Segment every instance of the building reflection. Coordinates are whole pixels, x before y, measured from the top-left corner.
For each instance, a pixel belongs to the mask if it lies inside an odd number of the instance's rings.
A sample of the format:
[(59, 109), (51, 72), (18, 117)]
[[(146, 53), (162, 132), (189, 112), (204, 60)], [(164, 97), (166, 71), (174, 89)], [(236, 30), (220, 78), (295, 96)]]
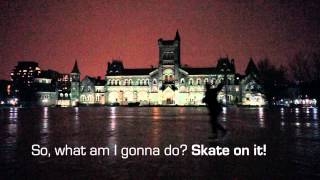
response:
[(40, 143), (45, 145), (48, 144), (49, 140), (49, 111), (48, 107), (43, 107), (42, 116), (40, 127)]
[(155, 120), (159, 120), (160, 118), (160, 108), (158, 107), (153, 107), (152, 110), (152, 119)]
[(228, 108), (224, 107), (222, 109), (222, 121), (225, 122), (227, 121), (226, 114), (227, 116), (227, 109)]
[(261, 128), (265, 128), (264, 113), (264, 108), (263, 107), (259, 107), (258, 111), (259, 123), (259, 127)]
[(79, 133), (80, 131), (80, 126), (79, 111), (79, 107), (74, 107), (74, 116), (73, 129), (75, 133)]
[(17, 144), (18, 128), (19, 109), (20, 108), (14, 107), (10, 107), (8, 117), (9, 122), (8, 123), (5, 130), (7, 132), (9, 136), (6, 138), (5, 139), (5, 146), (3, 146), (8, 148), (13, 150), (9, 152), (6, 152), (5, 157), (7, 159), (12, 159), (15, 154), (14, 153), (17, 148)]
[[(151, 137), (152, 145), (155, 146), (159, 146), (160, 141), (160, 137), (161, 131), (160, 122), (159, 122), (161, 114), (160, 109), (159, 107), (153, 107), (152, 110), (152, 115), (151, 113), (152, 119), (152, 130), (151, 134), (152, 138)], [(180, 110), (182, 109), (180, 107), (179, 110), (180, 114), (183, 111), (184, 113), (184, 110)]]
[(313, 109), (313, 120), (318, 120), (318, 110), (315, 106)]
[(108, 139), (108, 144), (110, 147), (118, 143), (117, 136), (118, 136), (117, 133), (117, 111), (118, 111), (117, 107), (110, 107), (110, 118), (109, 127), (110, 135)]

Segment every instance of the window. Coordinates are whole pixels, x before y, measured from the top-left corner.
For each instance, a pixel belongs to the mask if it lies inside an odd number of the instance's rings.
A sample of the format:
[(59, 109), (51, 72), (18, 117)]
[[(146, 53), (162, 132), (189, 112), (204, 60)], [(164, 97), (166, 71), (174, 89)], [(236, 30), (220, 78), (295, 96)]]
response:
[(201, 80), (199, 79), (197, 79), (197, 85), (201, 85)]
[(130, 87), (132, 84), (132, 80), (130, 78), (129, 83)]
[(156, 79), (154, 79), (153, 82), (154, 85), (158, 84), (157, 83)]
[(126, 78), (125, 82), (125, 86), (128, 86), (128, 80)]
[(189, 79), (189, 85), (193, 85), (193, 79)]
[(205, 84), (209, 83), (208, 82), (208, 78), (205, 78), (204, 83)]
[(184, 85), (185, 81), (182, 77), (181, 82), (182, 85), (183, 83)]

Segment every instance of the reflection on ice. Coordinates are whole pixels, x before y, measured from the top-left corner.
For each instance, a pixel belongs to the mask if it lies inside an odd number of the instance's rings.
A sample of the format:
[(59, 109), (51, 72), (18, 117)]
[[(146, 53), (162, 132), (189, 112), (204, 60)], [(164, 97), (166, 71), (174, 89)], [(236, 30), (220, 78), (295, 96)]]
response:
[(263, 128), (265, 127), (264, 116), (264, 108), (263, 107), (259, 107), (258, 113), (259, 119), (259, 125), (262, 129)]
[(18, 108), (16, 107), (10, 107), (9, 114), (9, 118), (8, 119), (12, 122), (13, 122), (17, 121), (18, 115)]
[(222, 120), (223, 122), (227, 121), (226, 115), (227, 113), (227, 109), (228, 108), (224, 107), (222, 109)]
[(41, 135), (40, 142), (43, 144), (47, 144), (49, 140), (49, 116), (48, 107), (43, 107), (42, 118), (42, 120), (40, 126), (40, 131)]

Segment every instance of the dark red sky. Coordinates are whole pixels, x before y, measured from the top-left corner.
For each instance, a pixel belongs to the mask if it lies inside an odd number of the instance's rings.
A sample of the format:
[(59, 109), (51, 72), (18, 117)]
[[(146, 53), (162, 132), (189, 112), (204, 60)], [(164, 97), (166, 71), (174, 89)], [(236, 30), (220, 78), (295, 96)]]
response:
[(257, 60), (264, 57), (269, 57), (273, 63), (281, 64), (287, 64), (292, 56), (299, 51), (313, 51), (320, 47), (319, 43), (320, 37), (320, 7), (318, 1), (288, 0), (271, 1), (267, 0), (246, 1), (242, 0), (216, 0), (212, 1), (196, 0), (185, 1), (163, 0), (147, 1), (121, 0), (107, 1), (89, 0), (51, 1), (37, 0), (33, 1), (27, 0), (1, 0), (0, 5), (0, 78), (9, 78), (10, 72), (18, 60), (33, 60), (39, 62), (41, 69), (53, 69), (63, 72), (70, 72), (75, 59), (79, 61), (80, 70), (83, 75), (105, 75), (106, 65), (112, 58), (122, 58), (126, 67), (147, 67), (158, 64), (158, 55), (157, 38), (169, 39), (174, 37), (176, 29), (179, 29), (182, 41), (182, 63), (194, 66), (204, 66), (215, 65), (218, 58), (227, 55), (235, 59), (238, 71), (243, 72), (250, 56)]

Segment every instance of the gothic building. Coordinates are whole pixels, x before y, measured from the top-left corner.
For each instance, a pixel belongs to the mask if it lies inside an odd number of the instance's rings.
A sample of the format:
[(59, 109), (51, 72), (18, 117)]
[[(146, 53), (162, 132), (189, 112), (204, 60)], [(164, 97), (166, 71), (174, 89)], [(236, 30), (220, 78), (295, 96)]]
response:
[[(173, 40), (158, 39), (159, 53), (159, 64), (157, 68), (137, 69), (128, 69), (124, 67), (121, 61), (117, 60), (113, 60), (108, 66), (105, 78), (106, 82), (105, 89), (106, 104), (114, 104), (127, 105), (131, 103), (138, 103), (141, 105), (203, 105), (202, 100), (204, 96), (205, 88), (205, 83), (211, 83), (213, 87), (221, 83), (225, 84), (223, 90), (219, 93), (218, 98), (222, 103), (229, 104), (261, 105), (265, 104), (262, 92), (255, 89), (262, 89), (252, 74), (257, 72), (248, 73), (245, 77), (236, 74), (234, 61), (227, 58), (223, 58), (219, 59), (216, 67), (197, 68), (193, 68), (181, 65), (180, 52), (181, 39), (178, 30)], [(248, 66), (252, 66), (253, 61), (250, 61)]]
[(86, 76), (80, 81), (80, 71), (76, 61), (70, 74), (64, 74), (58, 79), (57, 86), (57, 105), (61, 106), (92, 105), (128, 105), (132, 104), (137, 105), (203, 105), (202, 100), (204, 96), (206, 83), (210, 83), (214, 87), (223, 82), (224, 87), (218, 96), (219, 101), (225, 104), (254, 105), (264, 105), (265, 103), (263, 92), (260, 84), (257, 70), (252, 59), (249, 61), (245, 76), (236, 73), (235, 65), (233, 59), (225, 58), (220, 58), (215, 67), (195, 68), (181, 65), (180, 53), (181, 39), (178, 30), (173, 40), (158, 39), (159, 55), (159, 65), (155, 68), (145, 68), (133, 69), (125, 68), (123, 64), (120, 60), (114, 60), (108, 64), (104, 81), (100, 77), (96, 78)]

